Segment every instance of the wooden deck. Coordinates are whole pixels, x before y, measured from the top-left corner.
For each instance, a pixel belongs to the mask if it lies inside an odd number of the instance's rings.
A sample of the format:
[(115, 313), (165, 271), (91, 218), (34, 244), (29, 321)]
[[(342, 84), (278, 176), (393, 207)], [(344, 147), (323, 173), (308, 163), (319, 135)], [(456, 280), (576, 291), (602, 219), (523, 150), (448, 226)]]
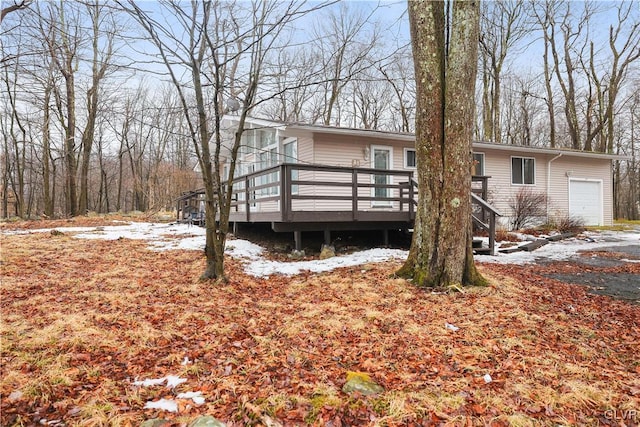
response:
[[(230, 221), (233, 225), (245, 223), (269, 223), (275, 232), (293, 232), (296, 248), (301, 248), (302, 231), (323, 231), (328, 244), (331, 231), (344, 230), (380, 230), (387, 244), (389, 230), (411, 230), (414, 224), (417, 201), (417, 188), (412, 171), (387, 170), (298, 164), (283, 164), (239, 177), (234, 180)], [(486, 201), (489, 177), (473, 177), (473, 187), (472, 200), (474, 208), (474, 224), (488, 230), (490, 238), (490, 252), (494, 254), (495, 216), (497, 212)], [(203, 190), (182, 195), (178, 202), (178, 221), (193, 221), (196, 198), (203, 196)]]

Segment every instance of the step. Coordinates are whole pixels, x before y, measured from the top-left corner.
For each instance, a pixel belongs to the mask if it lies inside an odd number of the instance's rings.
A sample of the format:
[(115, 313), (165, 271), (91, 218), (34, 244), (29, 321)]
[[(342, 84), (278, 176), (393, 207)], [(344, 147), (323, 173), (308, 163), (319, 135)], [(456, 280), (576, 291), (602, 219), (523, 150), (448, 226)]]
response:
[(483, 248), (473, 248), (474, 254), (479, 255), (492, 255), (490, 248), (486, 247), (481, 247)]

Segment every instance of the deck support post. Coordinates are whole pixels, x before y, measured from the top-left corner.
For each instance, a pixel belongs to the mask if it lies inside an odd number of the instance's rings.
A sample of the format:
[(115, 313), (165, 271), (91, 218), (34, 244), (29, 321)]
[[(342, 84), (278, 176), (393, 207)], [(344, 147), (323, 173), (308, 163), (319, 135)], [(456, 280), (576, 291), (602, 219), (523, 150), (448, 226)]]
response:
[(384, 229), (382, 230), (383, 236), (383, 245), (386, 246), (384, 247), (389, 246), (389, 234), (388, 229)]
[(293, 232), (294, 234), (294, 245), (296, 250), (302, 250), (302, 232), (298, 230), (297, 230)]
[(327, 229), (325, 229), (324, 232), (324, 242), (326, 246), (331, 245), (331, 231)]

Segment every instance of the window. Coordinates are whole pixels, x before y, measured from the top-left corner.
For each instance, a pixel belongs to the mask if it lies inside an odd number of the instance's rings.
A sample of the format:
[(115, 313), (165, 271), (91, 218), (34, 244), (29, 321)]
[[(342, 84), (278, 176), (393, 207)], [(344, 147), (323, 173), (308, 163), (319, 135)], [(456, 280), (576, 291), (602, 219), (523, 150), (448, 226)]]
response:
[(477, 176), (484, 176), (485, 174), (485, 157), (484, 153), (473, 153), (472, 175)]
[(405, 148), (404, 153), (404, 167), (407, 168), (415, 168), (417, 167), (416, 150), (414, 149)]
[[(392, 177), (388, 174), (384, 173), (382, 174), (375, 174), (372, 178), (374, 186), (372, 193), (372, 196), (378, 200), (372, 200), (372, 206), (387, 206), (391, 205), (391, 200), (383, 200), (391, 197), (391, 189), (389, 186), (392, 182)], [(386, 146), (371, 146), (371, 168), (383, 170), (390, 170), (393, 163), (392, 158), (392, 147)]]
[[(259, 170), (263, 170), (278, 165), (278, 152), (277, 145), (273, 147), (269, 147), (259, 153)], [(279, 175), (278, 171), (268, 173), (259, 176), (259, 185), (276, 184), (279, 180)], [(277, 195), (279, 192), (279, 185), (271, 185), (260, 190), (260, 196)]]
[(256, 133), (256, 145), (255, 145), (257, 149), (264, 149), (275, 144), (276, 144), (276, 129), (260, 129), (255, 131)]
[(240, 152), (245, 155), (247, 154), (254, 153), (256, 145), (255, 141), (256, 137), (254, 129), (245, 129), (242, 134), (241, 139), (241, 145)]
[(535, 158), (512, 157), (511, 160), (512, 184), (517, 185), (535, 185)]
[[(283, 158), (283, 163), (297, 163), (297, 140), (294, 138), (288, 138), (283, 141), (284, 160)], [(298, 180), (298, 170), (291, 170), (291, 180)], [(291, 194), (298, 194), (298, 185), (294, 183), (291, 187)]]

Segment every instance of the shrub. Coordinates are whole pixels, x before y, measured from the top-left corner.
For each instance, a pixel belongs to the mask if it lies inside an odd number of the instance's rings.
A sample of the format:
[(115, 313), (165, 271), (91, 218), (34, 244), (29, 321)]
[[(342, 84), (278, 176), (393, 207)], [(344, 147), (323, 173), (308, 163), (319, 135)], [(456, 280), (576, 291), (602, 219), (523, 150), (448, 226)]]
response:
[(495, 237), (496, 241), (502, 241), (517, 242), (521, 240), (518, 237), (518, 236), (503, 229), (499, 229), (495, 231), (497, 232)]
[(546, 215), (547, 198), (545, 194), (536, 192), (527, 187), (520, 189), (516, 195), (511, 199), (510, 204), (513, 214), (511, 221), (511, 229), (516, 230), (536, 225), (539, 218)]
[(584, 222), (582, 218), (576, 217), (572, 217), (567, 215), (566, 217), (556, 218), (555, 223), (556, 221), (556, 228), (558, 231), (563, 233), (568, 232), (579, 232), (585, 230)]

